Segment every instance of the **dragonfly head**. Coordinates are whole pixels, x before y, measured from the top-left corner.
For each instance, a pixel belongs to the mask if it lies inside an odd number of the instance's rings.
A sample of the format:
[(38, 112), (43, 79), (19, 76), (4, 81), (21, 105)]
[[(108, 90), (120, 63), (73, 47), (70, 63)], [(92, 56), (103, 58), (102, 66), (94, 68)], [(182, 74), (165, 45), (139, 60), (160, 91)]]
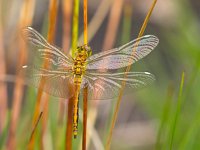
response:
[(77, 51), (76, 55), (83, 56), (85, 56), (87, 58), (92, 55), (92, 51), (90, 47), (87, 45), (81, 45), (83, 46), (79, 46), (77, 47)]

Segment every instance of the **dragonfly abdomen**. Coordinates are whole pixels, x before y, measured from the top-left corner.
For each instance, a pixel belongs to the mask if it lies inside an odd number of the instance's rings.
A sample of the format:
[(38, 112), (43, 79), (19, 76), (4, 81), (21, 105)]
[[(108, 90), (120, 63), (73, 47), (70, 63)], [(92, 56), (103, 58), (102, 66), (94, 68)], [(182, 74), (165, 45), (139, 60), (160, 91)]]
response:
[(74, 138), (76, 138), (78, 133), (78, 114), (79, 116), (78, 110), (79, 112), (78, 107), (78, 102), (79, 104), (78, 99), (77, 97), (77, 101), (75, 98), (74, 105), (73, 119), (73, 130)]
[(82, 76), (78, 75), (75, 75), (74, 78), (74, 82), (76, 89), (74, 98), (74, 102), (73, 115), (73, 130), (74, 138), (76, 138), (78, 133), (78, 120), (79, 112), (78, 114), (79, 108), (78, 110), (79, 96), (80, 88), (81, 84)]

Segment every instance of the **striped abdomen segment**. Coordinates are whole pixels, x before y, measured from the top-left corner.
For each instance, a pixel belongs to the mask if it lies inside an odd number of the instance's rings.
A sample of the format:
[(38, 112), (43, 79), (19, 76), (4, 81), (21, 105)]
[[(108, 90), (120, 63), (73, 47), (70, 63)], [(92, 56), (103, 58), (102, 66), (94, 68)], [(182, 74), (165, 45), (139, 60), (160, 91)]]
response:
[(76, 75), (74, 79), (75, 89), (76, 87), (75, 92), (74, 101), (73, 105), (74, 103), (73, 118), (73, 130), (74, 138), (76, 138), (78, 133), (78, 112), (79, 108), (78, 107), (79, 101), (79, 97), (81, 82), (81, 77), (79, 76), (77, 77)]

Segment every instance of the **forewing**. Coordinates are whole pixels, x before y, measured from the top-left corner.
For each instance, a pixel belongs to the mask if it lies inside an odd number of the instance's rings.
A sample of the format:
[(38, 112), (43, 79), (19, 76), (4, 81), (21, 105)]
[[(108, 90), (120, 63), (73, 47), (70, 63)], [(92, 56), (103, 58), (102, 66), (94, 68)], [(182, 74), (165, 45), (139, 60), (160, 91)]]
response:
[[(122, 86), (122, 81), (125, 81), (126, 83), (125, 92), (129, 91), (129, 92), (136, 89), (139, 89), (148, 85), (152, 83), (155, 79), (154, 75), (151, 74), (147, 72), (126, 72), (122, 73), (86, 73), (84, 76), (85, 83), (87, 80), (87, 85), (89, 88), (89, 99), (96, 100), (109, 100), (115, 98), (119, 96), (119, 91), (121, 90)], [(126, 74), (126, 76), (124, 79), (124, 74)]]
[[(24, 72), (25, 76), (26, 83), (33, 86), (37, 88), (42, 88), (43, 91), (53, 96), (63, 98), (69, 98), (73, 96), (74, 94), (73, 75), (71, 72), (65, 72), (61, 70), (55, 70), (57, 71), (52, 70), (39, 68), (35, 66), (24, 66), (22, 70)], [(45, 83), (43, 84), (42, 85), (44, 86), (41, 86), (41, 82)]]
[[(48, 63), (50, 67), (51, 66), (61, 68), (72, 68), (73, 64), (73, 60), (70, 56), (66, 56), (66, 55), (62, 53), (62, 51), (58, 48), (48, 43), (37, 31), (30, 27), (28, 27), (23, 30), (23, 36), (25, 40), (26, 40), (30, 47), (29, 47), (32, 51), (33, 55), (32, 53), (31, 57), (35, 56), (37, 60), (41, 61), (40, 63), (44, 61), (45, 59)], [(39, 64), (35, 64), (33, 65), (37, 65)], [(32, 59), (31, 61), (33, 61)]]
[(157, 45), (159, 41), (159, 39), (155, 36), (151, 35), (147, 35), (140, 38), (134, 40), (118, 48), (117, 48), (103, 52), (96, 54), (93, 55), (87, 59), (87, 69), (116, 69), (128, 66), (149, 54)]

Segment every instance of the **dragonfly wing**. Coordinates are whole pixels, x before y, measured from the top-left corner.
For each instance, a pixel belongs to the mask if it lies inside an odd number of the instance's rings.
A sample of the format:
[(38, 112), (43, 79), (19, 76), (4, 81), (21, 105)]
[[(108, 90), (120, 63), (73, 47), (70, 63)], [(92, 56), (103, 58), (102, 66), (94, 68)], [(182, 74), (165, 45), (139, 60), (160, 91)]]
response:
[(24, 66), (22, 71), (23, 71), (25, 75), (25, 79), (28, 84), (33, 86), (37, 88), (39, 88), (42, 81), (44, 81), (43, 87), (41, 87), (43, 91), (53, 96), (63, 98), (69, 98), (73, 96), (74, 94), (73, 78), (73, 74), (69, 72), (65, 72), (61, 70), (55, 70), (57, 71), (47, 69), (39, 68), (35, 66)]
[(71, 68), (73, 65), (73, 58), (70, 57), (72, 56), (66, 56), (65, 53), (64, 55), (60, 49), (54, 46), (53, 46), (46, 41), (37, 31), (30, 27), (28, 27), (23, 30), (23, 36), (24, 38), (33, 50), (32, 52), (34, 53), (31, 57), (34, 55), (36, 56), (37, 60), (42, 61), (46, 60), (49, 64), (51, 67), (51, 65), (56, 66), (62, 68)]
[(87, 64), (87, 69), (116, 69), (128, 66), (149, 54), (157, 45), (159, 41), (159, 39), (155, 36), (151, 35), (147, 35), (140, 38), (138, 38), (118, 48), (113, 49), (103, 52), (90, 56), (87, 60), (88, 66)]
[[(87, 82), (90, 92), (89, 91), (90, 97), (90, 99), (97, 100), (104, 100), (111, 99), (115, 98), (119, 96), (119, 92), (122, 87), (122, 82), (125, 81), (126, 83), (126, 87), (125, 91), (127, 91), (127, 88), (132, 91), (134, 89), (139, 89), (148, 85), (152, 83), (155, 79), (154, 75), (151, 74), (147, 72), (127, 72), (125, 73), (86, 73), (84, 77)], [(124, 79), (124, 74), (126, 74), (126, 76)]]

